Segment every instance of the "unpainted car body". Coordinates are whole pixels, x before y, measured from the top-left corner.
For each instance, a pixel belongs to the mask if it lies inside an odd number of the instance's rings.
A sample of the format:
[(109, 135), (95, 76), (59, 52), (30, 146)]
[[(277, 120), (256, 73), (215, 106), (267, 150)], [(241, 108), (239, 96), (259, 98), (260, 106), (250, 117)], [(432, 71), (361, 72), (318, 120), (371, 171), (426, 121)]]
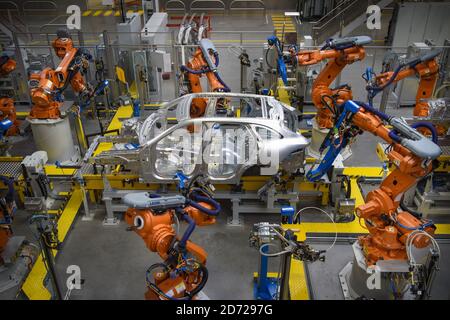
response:
[[(255, 95), (227, 93), (203, 93), (187, 95), (169, 102), (144, 120), (132, 119), (125, 121), (121, 136), (104, 138), (103, 141), (116, 142), (114, 150), (107, 151), (91, 158), (91, 162), (101, 164), (123, 164), (126, 168), (137, 172), (145, 182), (156, 183), (172, 183), (177, 170), (189, 177), (201, 173), (206, 174), (212, 183), (225, 183), (236, 184), (240, 182), (242, 175), (251, 168), (256, 168), (261, 175), (274, 175), (281, 168), (288, 172), (293, 172), (303, 167), (305, 149), (309, 141), (295, 130), (296, 115), (291, 107), (282, 104), (272, 97)], [(190, 104), (194, 98), (208, 98), (208, 105), (204, 118), (190, 118), (189, 113)], [(216, 112), (217, 102), (223, 107), (224, 101), (228, 110), (226, 114)], [(171, 125), (170, 116), (171, 112), (176, 114), (175, 124)], [(227, 103), (234, 99), (239, 101), (237, 105)]]

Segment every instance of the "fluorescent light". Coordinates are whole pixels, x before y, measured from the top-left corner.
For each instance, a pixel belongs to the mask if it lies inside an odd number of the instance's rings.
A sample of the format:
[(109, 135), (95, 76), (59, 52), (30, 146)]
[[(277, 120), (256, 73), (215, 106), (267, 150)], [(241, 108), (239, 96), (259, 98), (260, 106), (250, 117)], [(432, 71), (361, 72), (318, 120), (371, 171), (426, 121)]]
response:
[(298, 12), (284, 12), (284, 15), (287, 16), (300, 16), (300, 13)]

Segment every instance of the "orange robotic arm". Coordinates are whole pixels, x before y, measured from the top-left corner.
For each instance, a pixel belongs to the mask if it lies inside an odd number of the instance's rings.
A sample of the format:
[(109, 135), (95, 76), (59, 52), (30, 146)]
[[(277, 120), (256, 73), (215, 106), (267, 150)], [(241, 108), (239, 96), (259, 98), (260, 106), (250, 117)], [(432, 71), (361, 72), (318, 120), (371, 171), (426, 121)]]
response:
[[(229, 91), (229, 89), (220, 77), (217, 70), (218, 62), (218, 54), (210, 40), (206, 39), (202, 39), (199, 44), (200, 46), (195, 52), (193, 56), (189, 61), (186, 66), (182, 66), (181, 69), (186, 72), (190, 90), (191, 93), (199, 93), (203, 91), (200, 81), (202, 75), (205, 74), (209, 84), (210, 90), (213, 92), (222, 92)], [(194, 98), (191, 107), (191, 117), (194, 118), (203, 116), (206, 108), (207, 101), (203, 98)]]
[(81, 69), (86, 69), (88, 65), (89, 55), (73, 47), (71, 38), (58, 38), (53, 42), (53, 46), (57, 55), (63, 59), (56, 69), (47, 68), (42, 71), (39, 76), (32, 74), (31, 79), (39, 80), (39, 85), (31, 90), (31, 95), (33, 106), (30, 114), (30, 118), (43, 119), (55, 119), (60, 117), (60, 111), (59, 109), (62, 104), (62, 97), (58, 97), (67, 87), (69, 83), (76, 93), (85, 93), (89, 91), (80, 72)]
[[(396, 212), (405, 192), (432, 170), (432, 165), (429, 160), (425, 160), (393, 140), (390, 136), (390, 132), (375, 115), (359, 112), (353, 117), (353, 123), (362, 130), (371, 132), (392, 145), (392, 149), (386, 156), (397, 166), (382, 183), (379, 188), (368, 193), (365, 204), (357, 207), (356, 212), (358, 217), (365, 220), (365, 224), (369, 231), (369, 235), (360, 237), (359, 240), (364, 250), (368, 264), (373, 264), (380, 260), (388, 260), (395, 259), (403, 260), (407, 259), (405, 246), (408, 235), (414, 230), (422, 228), (430, 234), (434, 234), (435, 227), (405, 211)], [(418, 247), (426, 247), (431, 239), (420, 235), (413, 243)]]
[[(364, 204), (356, 207), (356, 214), (360, 219), (364, 219), (369, 235), (360, 237), (359, 240), (366, 256), (366, 260), (369, 265), (374, 264), (379, 260), (402, 260), (407, 259), (405, 247), (406, 241), (410, 233), (419, 229), (433, 235), (435, 228), (433, 224), (420, 218), (406, 211), (397, 211), (404, 193), (423, 177), (432, 171), (431, 161), (438, 157), (442, 151), (437, 145), (410, 127), (399, 118), (385, 118), (394, 129), (390, 130), (383, 123), (380, 117), (385, 117), (383, 113), (376, 114), (366, 111), (363, 106), (352, 118), (352, 124), (361, 130), (369, 132), (381, 138), (392, 146), (387, 155), (389, 159), (396, 167), (383, 181), (380, 187), (368, 193)], [(430, 242), (430, 238), (423, 236), (417, 236), (414, 241), (414, 245), (421, 248), (427, 246)], [(371, 108), (366, 105), (367, 109)]]
[[(390, 146), (387, 150), (387, 155), (390, 161), (395, 165), (395, 169), (384, 179), (378, 188), (368, 193), (364, 204), (356, 207), (356, 214), (360, 219), (364, 219), (369, 235), (358, 238), (366, 257), (366, 262), (370, 265), (374, 264), (379, 260), (403, 260), (407, 259), (406, 246), (409, 235), (417, 230), (427, 232), (432, 236), (436, 227), (429, 221), (425, 221), (417, 213), (398, 210), (404, 193), (432, 170), (432, 162), (443, 152), (435, 142), (438, 138), (432, 126), (426, 123), (419, 123), (416, 127), (425, 127), (433, 131), (433, 142), (408, 125), (403, 119), (389, 116), (375, 109), (369, 105), (349, 100), (339, 108), (339, 116), (334, 127), (330, 129), (330, 133), (324, 141), (324, 147), (328, 149), (318, 167), (309, 171), (306, 176), (310, 181), (314, 182), (321, 178), (331, 167), (339, 152), (344, 148), (360, 133), (367, 131), (387, 142)], [(426, 247), (430, 242), (430, 238), (425, 235), (415, 235), (413, 244), (418, 247)], [(391, 125), (392, 129), (388, 129), (387, 125)]]
[[(427, 103), (422, 100), (431, 98), (437, 81), (438, 79), (439, 67), (436, 59), (432, 59), (420, 63), (399, 72), (393, 81), (393, 82), (397, 82), (409, 77), (416, 76), (420, 78), (416, 98), (416, 104), (414, 110), (414, 116), (423, 117), (428, 116), (429, 111)], [(377, 86), (382, 86), (386, 84), (394, 74), (393, 70), (376, 76), (375, 83), (376, 81)]]
[[(220, 212), (220, 205), (210, 198), (200, 197), (202, 201), (193, 201), (181, 196), (153, 198), (147, 193), (125, 195), (124, 202), (130, 206), (125, 215), (125, 220), (130, 226), (129, 230), (133, 230), (142, 237), (149, 250), (157, 253), (163, 259), (164, 263), (152, 265), (147, 272), (147, 280), (148, 290), (146, 294), (146, 299), (182, 299), (191, 298), (202, 289), (206, 282), (207, 278), (206, 260), (207, 254), (204, 249), (188, 240), (196, 225), (199, 226), (215, 224), (215, 216)], [(178, 224), (180, 220), (188, 223), (188, 227), (181, 237), (177, 233), (173, 225)], [(155, 280), (148, 279), (151, 274)], [(156, 273), (155, 269), (163, 269)]]
[[(19, 133), (19, 127), (20, 123), (17, 119), (16, 110), (14, 104), (14, 100), (10, 97), (0, 97), (0, 121), (8, 119), (13, 122), (13, 124), (6, 133), (7, 136), (15, 135)], [(9, 57), (5, 55), (5, 56), (0, 57), (0, 77), (4, 77), (15, 70), (16, 66), (16, 61)]]
[(5, 55), (1, 57), (0, 58), (0, 77), (4, 77), (8, 75), (9, 73), (13, 72), (16, 68), (16, 61)]
[(318, 110), (316, 115), (317, 123), (320, 128), (332, 128), (334, 123), (333, 114), (333, 109), (337, 106), (352, 98), (352, 93), (350, 87), (346, 85), (335, 89), (329, 87), (346, 66), (360, 60), (364, 59), (365, 55), (365, 50), (361, 45), (370, 43), (371, 39), (368, 37), (356, 37), (354, 38), (348, 38), (332, 40), (321, 50), (313, 50), (296, 52), (290, 51), (295, 63), (301, 66), (313, 65), (325, 60), (329, 60), (325, 67), (314, 81), (312, 89), (312, 101)]

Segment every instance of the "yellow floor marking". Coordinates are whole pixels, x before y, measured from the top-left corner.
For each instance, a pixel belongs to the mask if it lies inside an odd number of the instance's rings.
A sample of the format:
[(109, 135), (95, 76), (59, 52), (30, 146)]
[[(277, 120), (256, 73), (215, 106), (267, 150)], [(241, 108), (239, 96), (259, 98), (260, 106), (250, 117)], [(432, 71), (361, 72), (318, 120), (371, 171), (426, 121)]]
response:
[(295, 259), (291, 259), (291, 266), (290, 275), (289, 288), (290, 292), (291, 300), (308, 300), (310, 299), (305, 271), (303, 262)]
[[(51, 299), (51, 295), (43, 283), (47, 273), (47, 270), (41, 255), (39, 255), (33, 267), (22, 286), (22, 290), (30, 300), (47, 300)], [(71, 197), (65, 207), (63, 212), (58, 221), (58, 236), (60, 241), (63, 242), (66, 236), (82, 202), (82, 192), (79, 188), (73, 191), (73, 192)], [(53, 249), (53, 255), (56, 257), (57, 251)]]
[(83, 12), (82, 16), (89, 16), (91, 14), (92, 10), (88, 10), (84, 12)]
[[(131, 105), (127, 105), (129, 106), (123, 106), (119, 107), (110, 124), (108, 127), (108, 131), (110, 131), (118, 129), (120, 130), (122, 126), (122, 120), (131, 117), (133, 113), (133, 109)], [(110, 150), (113, 146), (112, 143), (100, 143), (95, 152), (94, 153), (94, 157), (102, 152)], [(112, 134), (106, 134), (109, 135), (117, 135), (114, 133), (110, 133)]]
[(99, 15), (104, 11), (102, 10), (98, 10), (92, 15), (95, 17)]
[(113, 11), (111, 10), (109, 10), (104, 13), (105, 18), (106, 16), (110, 16), (111, 15)]

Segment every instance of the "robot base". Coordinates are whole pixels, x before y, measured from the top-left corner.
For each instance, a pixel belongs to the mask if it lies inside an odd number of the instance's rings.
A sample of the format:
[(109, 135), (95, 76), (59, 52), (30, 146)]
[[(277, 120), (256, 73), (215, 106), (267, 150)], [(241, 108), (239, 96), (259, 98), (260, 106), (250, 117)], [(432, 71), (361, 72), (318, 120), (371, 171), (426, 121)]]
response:
[(262, 284), (258, 283), (258, 277), (254, 277), (253, 290), (253, 295), (255, 300), (276, 300), (276, 298), (279, 293), (278, 291), (279, 287), (279, 279), (276, 277), (267, 277)]
[[(345, 300), (364, 299), (391, 300), (394, 299), (392, 285), (390, 279), (392, 274), (399, 274), (406, 275), (409, 271), (409, 266), (406, 261), (394, 260), (379, 261), (374, 267), (367, 267), (361, 246), (356, 241), (352, 246), (354, 254), (354, 260), (346, 265), (339, 274), (340, 282)], [(409, 282), (403, 277), (396, 290), (403, 293)], [(407, 298), (402, 295), (401, 299)]]
[(49, 163), (54, 163), (57, 161), (64, 165), (69, 165), (76, 162), (80, 159), (79, 152), (73, 142), (69, 119), (67, 116), (66, 118), (52, 119), (47, 119), (43, 120), (39, 119), (27, 119), (31, 124), (34, 139), (38, 150), (43, 150), (47, 152)]

